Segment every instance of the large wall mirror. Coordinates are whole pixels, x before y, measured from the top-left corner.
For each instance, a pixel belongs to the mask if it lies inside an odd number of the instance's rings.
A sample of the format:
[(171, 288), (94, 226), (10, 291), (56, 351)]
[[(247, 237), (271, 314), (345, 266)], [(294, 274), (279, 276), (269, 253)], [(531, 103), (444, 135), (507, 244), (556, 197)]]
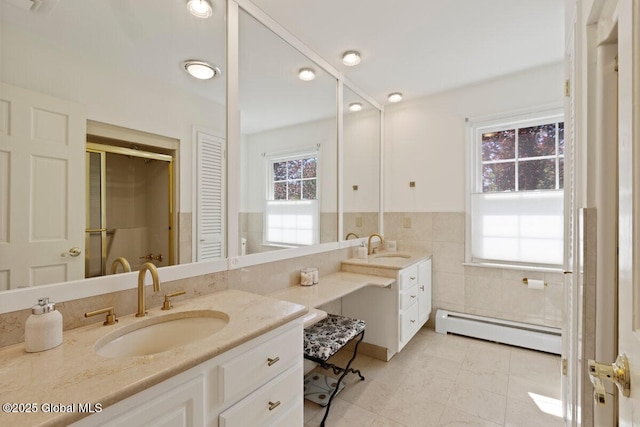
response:
[(381, 114), (380, 110), (348, 87), (344, 85), (343, 98), (343, 194), (343, 240), (361, 237), (365, 237), (380, 231), (380, 192)]
[[(0, 174), (0, 291), (110, 273), (111, 263), (118, 257), (125, 257), (133, 268), (148, 260), (160, 266), (225, 257), (224, 195), (225, 99), (226, 0), (213, 0), (213, 14), (205, 19), (190, 14), (184, 1), (166, 0), (111, 1), (107, 0), (40, 1), (30, 9), (17, 2), (0, 2), (1, 11)], [(208, 80), (191, 77), (184, 68), (187, 60), (206, 62), (222, 74)], [(193, 196), (205, 191), (213, 195), (214, 208)], [(210, 72), (212, 68), (196, 62), (196, 70)], [(203, 170), (217, 170), (214, 178), (198, 173)]]
[(241, 142), (239, 236), (240, 255), (333, 242), (338, 242), (337, 192), (337, 80), (241, 8), (239, 15), (239, 99)]

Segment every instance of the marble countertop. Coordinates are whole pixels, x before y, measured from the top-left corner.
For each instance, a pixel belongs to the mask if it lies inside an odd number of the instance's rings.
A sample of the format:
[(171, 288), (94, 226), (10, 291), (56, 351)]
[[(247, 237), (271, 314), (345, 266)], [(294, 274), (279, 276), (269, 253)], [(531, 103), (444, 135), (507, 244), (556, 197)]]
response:
[(353, 266), (366, 267), (378, 269), (394, 270), (396, 271), (410, 266), (420, 261), (431, 258), (431, 254), (419, 252), (406, 252), (402, 251), (395, 252), (387, 251), (383, 251), (372, 255), (370, 255), (365, 259), (355, 258), (351, 258), (342, 261), (342, 266)]
[(63, 344), (54, 349), (38, 353), (26, 353), (22, 343), (0, 349), (0, 403), (18, 403), (35, 404), (39, 412), (33, 413), (0, 413), (0, 425), (13, 426), (65, 426), (85, 416), (79, 412), (65, 413), (44, 413), (42, 405), (52, 404), (69, 405), (91, 403), (100, 403), (104, 408), (169, 378), (306, 314), (308, 310), (305, 306), (268, 297), (235, 290), (226, 290), (209, 295), (177, 302), (171, 311), (161, 311), (159, 307), (148, 309), (148, 318), (182, 311), (201, 310), (217, 310), (229, 315), (229, 323), (219, 332), (190, 344), (149, 356), (114, 358), (105, 358), (95, 354), (94, 347), (97, 340), (119, 328), (124, 328), (141, 320), (133, 315), (121, 317), (116, 325), (105, 326), (100, 323), (64, 332)]
[[(336, 272), (319, 278), (319, 283), (311, 286), (304, 286), (298, 285), (270, 294), (269, 296), (307, 306), (311, 309), (320, 306), (351, 293), (366, 286), (373, 286), (386, 287), (391, 285), (395, 282), (395, 278), (382, 277), (373, 275), (345, 272)], [(321, 320), (321, 318), (311, 319), (305, 319), (305, 325)]]

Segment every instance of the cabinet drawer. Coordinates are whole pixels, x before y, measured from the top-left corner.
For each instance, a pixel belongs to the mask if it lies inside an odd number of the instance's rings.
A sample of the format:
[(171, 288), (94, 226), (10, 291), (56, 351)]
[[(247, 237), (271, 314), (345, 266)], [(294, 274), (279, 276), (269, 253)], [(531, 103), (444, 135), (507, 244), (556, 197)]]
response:
[(399, 290), (402, 291), (410, 288), (414, 286), (418, 283), (418, 273), (417, 266), (415, 265), (402, 270), (399, 273)]
[(417, 302), (418, 298), (418, 285), (400, 293), (400, 310), (404, 310)]
[(414, 334), (418, 329), (418, 323), (419, 319), (418, 312), (418, 306), (419, 305), (415, 304), (400, 314), (400, 341), (405, 344)]
[(230, 361), (220, 365), (220, 375), (222, 395), (222, 401), (235, 400), (242, 397), (302, 360), (302, 353), (303, 345), (301, 329), (295, 328), (251, 349)]
[(280, 425), (282, 420), (289, 422), (295, 418), (297, 424), (290, 424), (297, 426), (302, 425), (303, 418), (296, 415), (302, 412), (295, 410), (296, 406), (301, 407), (303, 396), (303, 376), (302, 363), (298, 362), (295, 366), (222, 413), (219, 417), (220, 427), (236, 427)]

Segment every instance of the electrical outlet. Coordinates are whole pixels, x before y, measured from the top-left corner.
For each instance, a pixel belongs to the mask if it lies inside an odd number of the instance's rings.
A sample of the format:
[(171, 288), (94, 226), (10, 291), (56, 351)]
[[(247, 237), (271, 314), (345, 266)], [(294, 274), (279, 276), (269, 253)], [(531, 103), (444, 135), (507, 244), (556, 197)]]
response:
[(355, 218), (355, 226), (358, 227), (362, 227), (362, 222), (363, 224), (362, 218), (363, 217), (359, 216)]
[(411, 228), (412, 226), (412, 222), (410, 217), (404, 217), (403, 220), (403, 227), (406, 228)]

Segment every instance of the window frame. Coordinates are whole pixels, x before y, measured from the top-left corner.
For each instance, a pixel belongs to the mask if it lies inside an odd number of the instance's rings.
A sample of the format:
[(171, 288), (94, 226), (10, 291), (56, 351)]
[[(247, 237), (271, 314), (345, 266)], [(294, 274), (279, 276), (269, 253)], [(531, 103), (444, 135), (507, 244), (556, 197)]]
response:
[[(566, 151), (560, 156), (557, 151), (554, 156), (556, 160), (556, 189), (528, 190), (517, 190), (490, 192), (483, 192), (483, 185), (482, 135), (488, 132), (497, 132), (512, 129), (517, 129), (562, 122), (566, 123), (563, 108), (555, 105), (522, 112), (466, 119), (467, 129), (467, 160), (466, 201), (465, 262), (471, 264), (512, 266), (516, 267), (553, 268), (562, 268), (562, 260), (557, 263), (543, 263), (481, 258), (476, 256), (471, 252), (474, 244), (472, 225), (473, 221), (472, 198), (473, 194), (509, 195), (513, 195), (525, 193), (532, 194), (539, 192), (555, 192), (562, 191), (564, 197), (567, 191), (563, 188), (558, 189), (559, 177), (559, 160), (566, 158)], [(518, 173), (517, 164), (524, 159), (517, 159), (517, 137), (515, 141), (514, 159), (510, 160), (516, 163), (515, 178), (517, 183)], [(549, 156), (541, 156), (539, 157), (528, 157), (525, 159), (542, 159)], [(556, 138), (556, 150), (558, 147), (558, 138)], [(566, 184), (566, 175), (563, 183)]]
[[(262, 244), (265, 246), (288, 248), (303, 247), (320, 243), (320, 212), (321, 178), (321, 157), (320, 144), (313, 146), (308, 146), (293, 150), (289, 150), (267, 153), (263, 153), (265, 160), (266, 186), (265, 195)], [(316, 205), (316, 209), (312, 209), (312, 218), (313, 224), (312, 231), (313, 235), (312, 242), (308, 245), (300, 243), (299, 244), (266, 239), (269, 234), (268, 224), (269, 202), (284, 202), (292, 204), (307, 204)], [(274, 199), (274, 179), (273, 164), (285, 161), (299, 160), (311, 157), (316, 157), (316, 186), (315, 199), (283, 200), (278, 200)]]

